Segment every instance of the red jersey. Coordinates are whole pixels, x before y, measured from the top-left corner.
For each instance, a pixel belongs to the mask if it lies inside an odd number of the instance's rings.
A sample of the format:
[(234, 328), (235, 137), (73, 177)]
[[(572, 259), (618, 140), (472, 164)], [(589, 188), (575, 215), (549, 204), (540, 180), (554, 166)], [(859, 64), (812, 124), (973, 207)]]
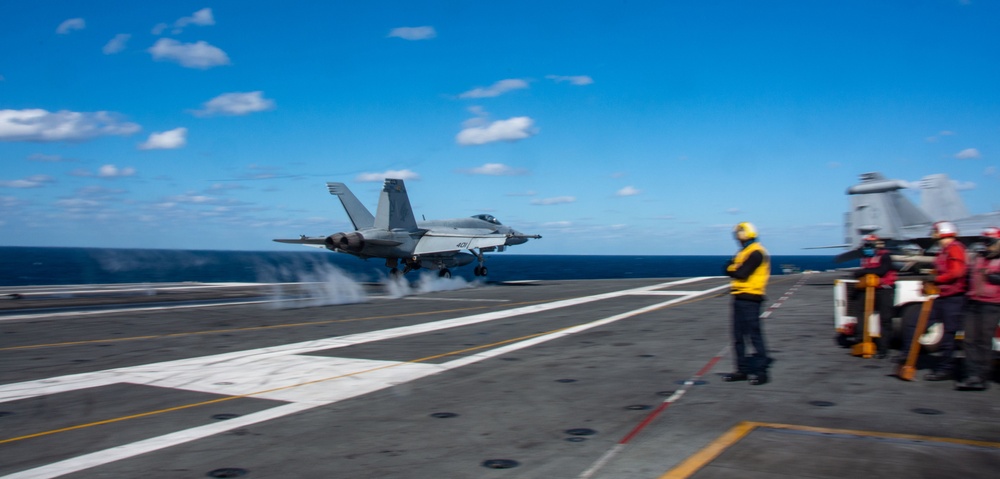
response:
[(990, 274), (996, 274), (1000, 273), (1000, 259), (989, 259), (982, 257), (977, 257), (974, 264), (972, 272), (970, 276), (971, 281), (970, 288), (968, 295), (970, 299), (983, 302), (994, 303), (1000, 303), (1000, 285), (996, 285), (989, 283), (986, 276)]
[(943, 249), (935, 258), (934, 264), (935, 268), (935, 281), (940, 289), (940, 296), (945, 297), (963, 294), (967, 291), (967, 264), (966, 249), (963, 244), (955, 240)]
[(861, 260), (861, 269), (868, 270), (874, 271), (883, 270), (886, 272), (880, 275), (880, 287), (890, 287), (894, 286), (897, 276), (897, 272), (892, 269), (891, 256), (887, 250), (878, 250), (874, 256), (870, 257), (863, 257)]

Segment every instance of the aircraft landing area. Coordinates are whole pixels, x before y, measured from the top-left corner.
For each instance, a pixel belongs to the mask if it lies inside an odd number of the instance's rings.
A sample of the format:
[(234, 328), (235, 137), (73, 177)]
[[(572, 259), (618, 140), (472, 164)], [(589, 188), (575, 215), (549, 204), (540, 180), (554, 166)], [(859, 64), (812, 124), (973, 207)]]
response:
[(346, 292), (315, 284), (201, 284), (197, 283), (0, 288), (0, 478), (186, 478), (217, 477), (617, 479), (693, 478), (996, 477), (1000, 467), (1000, 383), (983, 392), (957, 392), (951, 382), (909, 381), (896, 379), (889, 360), (857, 358), (834, 343), (832, 284), (843, 272), (772, 276), (762, 322), (774, 364), (770, 384), (725, 383), (720, 375), (731, 371), (728, 280), (720, 277), (486, 283), (447, 291), (457, 281), (441, 280), (434, 291), (401, 296), (380, 285), (366, 284)]

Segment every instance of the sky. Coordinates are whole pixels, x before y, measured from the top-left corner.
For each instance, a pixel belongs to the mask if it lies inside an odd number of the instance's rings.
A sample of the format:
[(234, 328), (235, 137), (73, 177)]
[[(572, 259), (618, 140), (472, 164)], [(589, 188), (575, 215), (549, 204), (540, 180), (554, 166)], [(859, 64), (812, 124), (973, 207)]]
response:
[(986, 0), (535, 1), (173, 1), (169, 2), (12, 0), (0, 4), (0, 246), (41, 246), (298, 251), (302, 246), (273, 243), (271, 239), (326, 235), (352, 229), (340, 203), (326, 191), (325, 181), (345, 182), (373, 212), (384, 177), (404, 178), (417, 219), (444, 219), (487, 213), (522, 232), (544, 236), (509, 250), (521, 254), (630, 255), (727, 255), (736, 250), (731, 230), (738, 222), (752, 221), (772, 255), (835, 254), (841, 251), (803, 248), (844, 243), (845, 190), (867, 171), (911, 182), (941, 172), (955, 181), (970, 213), (1000, 210), (1000, 3)]

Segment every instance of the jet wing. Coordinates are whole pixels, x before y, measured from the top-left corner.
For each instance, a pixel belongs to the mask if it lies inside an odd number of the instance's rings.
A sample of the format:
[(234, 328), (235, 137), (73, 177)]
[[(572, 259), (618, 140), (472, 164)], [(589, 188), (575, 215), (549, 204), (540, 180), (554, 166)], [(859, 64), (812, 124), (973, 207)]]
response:
[(326, 237), (308, 237), (303, 234), (300, 238), (296, 239), (274, 239), (273, 241), (281, 243), (295, 244), (299, 244), (312, 247), (321, 248), (325, 248), (325, 243)]
[(507, 239), (507, 235), (496, 233), (490, 230), (478, 229), (451, 228), (444, 230), (429, 230), (419, 240), (412, 254), (417, 255), (465, 250), (494, 247), (504, 245)]

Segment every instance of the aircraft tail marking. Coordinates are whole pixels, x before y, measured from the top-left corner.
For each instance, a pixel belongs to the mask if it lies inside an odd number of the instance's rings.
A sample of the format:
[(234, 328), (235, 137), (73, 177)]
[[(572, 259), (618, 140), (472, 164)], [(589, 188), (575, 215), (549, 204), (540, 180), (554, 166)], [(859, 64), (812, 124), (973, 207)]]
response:
[(334, 182), (327, 182), (327, 186), (331, 195), (337, 196), (340, 200), (355, 229), (371, 228), (375, 224), (375, 219), (368, 209), (361, 203), (344, 183)]
[(381, 229), (400, 229), (408, 231), (414, 231), (418, 229), (415, 217), (412, 211), (403, 180), (386, 178), (384, 183), (374, 220), (374, 227)]

